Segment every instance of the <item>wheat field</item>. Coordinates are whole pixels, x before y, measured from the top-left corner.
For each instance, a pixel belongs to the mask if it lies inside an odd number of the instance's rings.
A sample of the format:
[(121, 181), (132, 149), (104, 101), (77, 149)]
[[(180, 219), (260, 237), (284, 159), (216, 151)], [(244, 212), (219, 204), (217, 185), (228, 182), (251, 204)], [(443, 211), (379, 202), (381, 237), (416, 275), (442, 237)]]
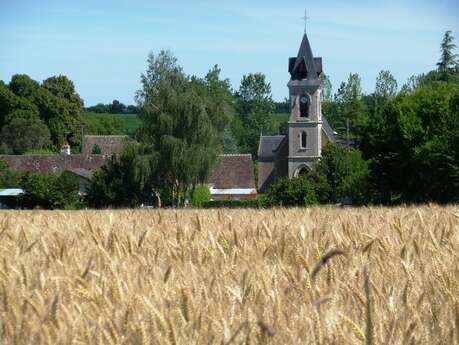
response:
[(253, 210), (154, 210), (58, 211), (2, 211), (0, 215), (0, 344), (454, 344), (459, 344), (459, 207), (428, 205), (421, 207), (337, 209), (327, 208)]

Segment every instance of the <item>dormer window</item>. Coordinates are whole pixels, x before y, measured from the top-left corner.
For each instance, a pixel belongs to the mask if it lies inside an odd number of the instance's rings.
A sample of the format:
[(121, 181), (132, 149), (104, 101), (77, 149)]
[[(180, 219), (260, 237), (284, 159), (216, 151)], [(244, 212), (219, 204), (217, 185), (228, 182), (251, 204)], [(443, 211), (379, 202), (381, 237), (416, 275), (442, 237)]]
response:
[(303, 118), (308, 118), (309, 116), (309, 97), (306, 95), (302, 95), (300, 98), (300, 117)]

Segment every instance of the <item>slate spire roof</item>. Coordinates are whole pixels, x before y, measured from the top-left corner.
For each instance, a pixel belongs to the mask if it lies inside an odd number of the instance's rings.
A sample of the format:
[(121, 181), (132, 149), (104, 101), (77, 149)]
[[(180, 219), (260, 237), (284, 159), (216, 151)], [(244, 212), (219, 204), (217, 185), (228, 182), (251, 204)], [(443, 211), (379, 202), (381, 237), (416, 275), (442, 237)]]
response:
[(319, 76), (322, 71), (322, 58), (314, 58), (310, 44), (306, 33), (304, 33), (302, 41), (296, 58), (289, 58), (289, 71), (291, 75), (291, 80), (300, 80), (304, 79), (313, 80), (317, 80)]

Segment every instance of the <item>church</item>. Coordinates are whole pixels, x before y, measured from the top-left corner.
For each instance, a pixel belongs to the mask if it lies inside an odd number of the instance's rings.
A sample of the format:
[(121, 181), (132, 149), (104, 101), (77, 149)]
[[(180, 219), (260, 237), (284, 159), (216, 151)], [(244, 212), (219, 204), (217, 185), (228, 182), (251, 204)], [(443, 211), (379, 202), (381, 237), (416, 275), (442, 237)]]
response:
[[(334, 133), (321, 112), (321, 87), (322, 59), (313, 55), (306, 32), (303, 37), (297, 57), (290, 58), (287, 64), (291, 79), (288, 83), (291, 114), (288, 123), (288, 131), (287, 135), (261, 136), (258, 151), (258, 182), (256, 186), (252, 158), (250, 154), (241, 154), (221, 155), (215, 168), (207, 182), (213, 200), (240, 200), (256, 198), (258, 192), (263, 192), (279, 177), (296, 177), (307, 172), (320, 157), (322, 148), (329, 142), (334, 140)], [(118, 155), (129, 141), (128, 136), (103, 136), (85, 135), (82, 139), (82, 153), (71, 154), (70, 146), (62, 149), (61, 154), (43, 155), (0, 155), (0, 161), (4, 161), (12, 171), (26, 171), (47, 175), (59, 175), (66, 171), (76, 175), (80, 182), (80, 192), (84, 194), (94, 172), (101, 168), (112, 155)], [(95, 153), (95, 146), (99, 152)]]
[(262, 192), (266, 191), (270, 184), (280, 177), (296, 177), (306, 173), (321, 156), (322, 148), (329, 142), (334, 142), (334, 133), (321, 111), (321, 83), (320, 76), (322, 72), (322, 58), (313, 56), (308, 37), (305, 31), (297, 56), (288, 59), (288, 71), (290, 75), (290, 79), (287, 85), (289, 90), (290, 114), (288, 125), (288, 131), (286, 135), (260, 136), (258, 152), (258, 190)]

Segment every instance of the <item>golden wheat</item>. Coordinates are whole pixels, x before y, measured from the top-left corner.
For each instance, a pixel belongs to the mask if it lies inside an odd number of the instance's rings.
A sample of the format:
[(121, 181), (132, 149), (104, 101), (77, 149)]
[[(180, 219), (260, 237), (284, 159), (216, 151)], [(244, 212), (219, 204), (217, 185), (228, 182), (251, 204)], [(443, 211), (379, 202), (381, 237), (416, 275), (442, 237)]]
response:
[(86, 211), (1, 211), (0, 217), (0, 344), (357, 344), (459, 344), (459, 208), (453, 207), (428, 206), (418, 207), (337, 209), (326, 208), (255, 210), (152, 210)]

